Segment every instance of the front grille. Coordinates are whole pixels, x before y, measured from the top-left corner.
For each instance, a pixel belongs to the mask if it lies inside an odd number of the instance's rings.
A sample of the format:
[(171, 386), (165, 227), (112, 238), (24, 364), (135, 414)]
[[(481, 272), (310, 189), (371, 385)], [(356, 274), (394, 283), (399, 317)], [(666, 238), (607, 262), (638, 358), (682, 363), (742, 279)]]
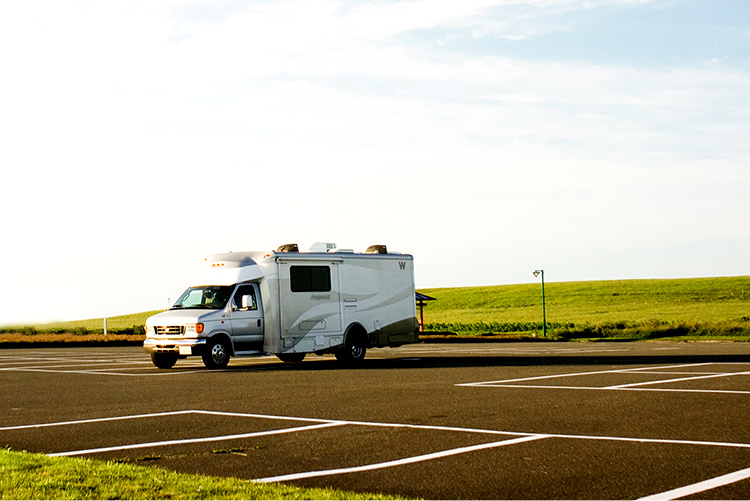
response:
[(183, 326), (156, 326), (155, 331), (156, 335), (183, 335), (185, 327)]

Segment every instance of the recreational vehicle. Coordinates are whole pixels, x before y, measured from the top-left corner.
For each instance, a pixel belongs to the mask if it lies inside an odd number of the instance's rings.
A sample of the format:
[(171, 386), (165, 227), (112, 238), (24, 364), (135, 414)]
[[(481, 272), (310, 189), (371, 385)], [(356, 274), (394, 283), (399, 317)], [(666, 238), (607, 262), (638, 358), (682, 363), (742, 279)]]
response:
[(371, 246), (363, 253), (340, 249), (333, 244), (314, 244), (309, 252), (300, 252), (297, 244), (288, 244), (267, 252), (232, 252), (207, 257), (204, 270), (168, 310), (150, 317), (146, 322), (144, 348), (158, 368), (172, 368), (179, 358), (201, 356), (205, 365), (212, 369), (224, 368), (231, 357), (273, 354), (284, 362), (301, 362), (308, 353), (323, 354), (332, 353), (343, 363), (356, 363), (363, 359), (368, 348), (397, 346), (418, 341), (418, 323), (416, 315), (413, 258), (410, 254), (389, 253), (385, 245)]

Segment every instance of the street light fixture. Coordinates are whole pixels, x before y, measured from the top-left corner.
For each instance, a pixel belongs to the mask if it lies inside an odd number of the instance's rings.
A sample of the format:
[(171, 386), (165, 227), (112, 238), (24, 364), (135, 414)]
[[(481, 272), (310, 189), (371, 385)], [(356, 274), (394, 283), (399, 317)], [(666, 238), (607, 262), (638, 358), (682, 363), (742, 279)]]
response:
[(546, 306), (545, 302), (544, 281), (544, 270), (535, 270), (532, 274), (536, 277), (541, 274), (542, 297), (543, 303), (543, 334), (546, 339), (546, 330), (547, 332), (546, 323)]

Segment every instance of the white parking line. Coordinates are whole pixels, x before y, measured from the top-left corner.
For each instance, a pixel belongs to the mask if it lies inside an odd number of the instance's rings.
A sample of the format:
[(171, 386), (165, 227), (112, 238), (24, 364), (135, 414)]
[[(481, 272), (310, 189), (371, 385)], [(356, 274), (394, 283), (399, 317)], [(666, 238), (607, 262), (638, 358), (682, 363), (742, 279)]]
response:
[(687, 486), (656, 494), (642, 498), (638, 501), (665, 501), (677, 499), (740, 481), (745, 479), (750, 478), (750, 468), (745, 469), (710, 479)]
[[(201, 372), (209, 372), (209, 369), (184, 371), (172, 370), (168, 372), (151, 372), (144, 374), (133, 374), (122, 372), (104, 372), (108, 369), (88, 370), (58, 370), (35, 368), (19, 368), (14, 370), (22, 372), (41, 372), (48, 373), (71, 374), (105, 375), (112, 376), (137, 377), (148, 377), (165, 376), (187, 374), (195, 374)], [(119, 369), (124, 370), (128, 369)]]
[(644, 371), (638, 372), (638, 374), (671, 375), (703, 375), (703, 374), (707, 375), (711, 374), (718, 375), (728, 374), (727, 373), (719, 372), (695, 371), (652, 371)]
[(644, 386), (649, 385), (662, 384), (695, 380), (712, 378), (733, 376), (742, 375), (750, 375), (750, 372), (739, 372), (737, 373), (726, 373), (705, 375), (672, 379), (650, 381), (605, 387), (602, 389), (609, 389), (632, 388), (638, 386)]
[(728, 394), (750, 394), (750, 391), (738, 390), (721, 390), (699, 389), (656, 388), (647, 388), (637, 387), (633, 388), (599, 387), (574, 386), (552, 385), (507, 385), (493, 384), (491, 385), (460, 385), (463, 386), (478, 386), (492, 388), (539, 389), (572, 390), (617, 391), (671, 392), (678, 393), (705, 393)]
[(491, 386), (496, 384), (500, 384), (558, 378), (569, 377), (594, 375), (620, 373), (627, 373), (635, 371), (641, 371), (698, 366), (707, 365), (711, 363), (696, 363), (692, 364), (687, 364), (653, 367), (631, 368), (571, 373), (555, 374), (512, 379), (482, 382), (457, 384), (456, 386)]
[[(697, 393), (744, 394), (750, 394), (748, 390), (695, 389), (673, 388), (644, 388), (644, 386), (652, 386), (661, 384), (682, 382), (696, 380), (734, 376), (745, 376), (750, 375), (750, 371), (736, 372), (715, 372), (699, 371), (693, 372), (673, 371), (669, 369), (715, 365), (736, 365), (741, 363), (717, 363), (708, 362), (700, 363), (672, 365), (668, 366), (631, 368), (584, 372), (555, 374), (503, 380), (456, 384), (456, 386), (469, 387), (515, 388), (592, 390), (621, 390), (646, 391)], [(646, 375), (651, 374), (692, 376), (667, 379), (657, 379), (649, 381), (606, 386), (579, 386), (557, 385), (517, 384), (531, 381), (548, 380), (583, 376), (602, 375), (604, 374), (633, 374)]]
[[(323, 427), (329, 426), (350, 425), (370, 427), (404, 428), (425, 430), (512, 436), (521, 437), (553, 438), (587, 440), (596, 440), (630, 442), (688, 445), (730, 447), (750, 449), (750, 444), (745, 443), (666, 439), (588, 435), (579, 435), (548, 433), (543, 434), (531, 432), (499, 430), (432, 425), (423, 425), (400, 423), (338, 420), (290, 416), (199, 410), (183, 410), (146, 414), (142, 414), (46, 423), (0, 427), (0, 431), (40, 428), (58, 426), (67, 426), (112, 421), (191, 414), (199, 414), (229, 417), (240, 417), (256, 419), (292, 421), (316, 423), (312, 426), (324, 425)], [(185, 439), (189, 440), (209, 441), (214, 439), (210, 437), (206, 439)], [(134, 447), (139, 444), (131, 444), (124, 447)], [(306, 429), (307, 428), (290, 428), (289, 430)]]
[(131, 444), (99, 448), (48, 454), (52, 457), (61, 456), (74, 456), (125, 450), (175, 445), (232, 440), (262, 436), (266, 436), (304, 431), (322, 428), (344, 425), (342, 421), (325, 423), (292, 428), (279, 429), (241, 434), (174, 440), (155, 442)]
[(518, 438), (458, 448), (384, 462), (353, 467), (295, 473), (264, 478), (253, 480), (257, 482), (281, 482), (314, 477), (353, 473), (404, 465), (424, 461), (460, 454), (481, 450), (526, 442), (548, 437), (544, 435), (533, 435), (531, 436), (523, 436)]
[[(514, 438), (434, 452), (395, 460), (335, 469), (291, 473), (257, 479), (258, 482), (281, 482), (307, 478), (360, 472), (404, 465), (493, 448), (545, 439), (586, 440), (717, 447), (750, 449), (750, 444), (742, 443), (650, 438), (539, 433), (442, 426), (379, 422), (336, 420), (288, 416), (203, 410), (183, 410), (164, 412), (35, 424), (0, 427), (0, 431), (15, 430), (97, 423), (122, 420), (154, 418), (190, 414), (196, 414), (257, 419), (306, 422), (310, 424), (288, 428), (238, 434), (180, 439), (118, 445), (88, 449), (50, 453), (49, 456), (76, 456), (117, 451), (242, 439), (254, 437), (287, 434), (348, 425), (372, 427), (400, 428), (510, 436)], [(643, 499), (674, 499), (750, 478), (750, 468), (655, 495)]]
[(321, 423), (336, 423), (351, 424), (350, 422), (346, 422), (312, 418), (305, 418), (282, 416), (258, 414), (226, 412), (220, 411), (192, 410), (183, 410), (179, 411), (172, 411), (143, 414), (129, 415), (68, 421), (0, 427), (0, 431), (40, 428), (59, 426), (66, 426), (114, 421), (160, 417), (190, 414), (201, 414), (232, 417), (254, 418), (276, 420), (282, 420)]
[[(185, 361), (171, 371), (163, 371), (153, 367), (150, 360), (141, 356), (119, 356), (111, 358), (103, 358), (103, 354), (88, 359), (79, 357), (44, 357), (40, 356), (10, 357), (5, 361), (0, 356), (0, 372), (41, 372), (67, 374), (78, 374), (135, 377), (148, 377), (193, 374), (201, 372), (209, 372), (201, 361)], [(255, 365), (267, 364), (271, 360), (276, 360), (275, 356), (268, 355), (244, 360), (222, 371), (229, 371), (244, 367), (249, 368)], [(223, 372), (219, 370), (213, 372)]]
[(185, 410), (181, 411), (175, 411), (156, 413), (142, 414), (111, 417), (58, 422), (34, 424), (30, 425), (23, 425), (0, 427), (0, 431), (27, 429), (83, 424), (123, 420), (168, 416), (194, 413), (197, 411), (189, 410)]
[[(338, 420), (276, 415), (197, 410), (183, 410), (149, 414), (144, 414), (38, 424), (1, 427), (0, 431), (95, 423), (100, 422), (191, 414), (200, 414), (230, 417), (240, 417), (256, 419), (294, 421), (315, 423), (309, 426), (282, 429), (288, 432), (334, 426), (349, 425), (373, 427), (401, 428), (496, 435), (503, 435), (530, 438), (550, 438), (630, 442), (741, 448), (750, 450), (750, 444), (744, 443), (630, 437), (541, 433), (430, 425), (422, 425), (398, 423)], [(248, 434), (188, 439), (182, 439), (160, 442), (121, 445), (95, 450), (119, 450), (125, 448), (137, 448), (153, 446), (154, 444), (165, 445), (181, 443), (206, 442), (216, 440), (228, 440), (256, 435)], [(55, 453), (71, 455), (87, 453), (87, 451), (80, 452)], [(279, 433), (278, 429), (270, 433)]]
[[(47, 370), (48, 369), (70, 369), (78, 367), (90, 367), (99, 365), (103, 365), (107, 366), (104, 370), (110, 369), (114, 365), (130, 366), (135, 365), (152, 365), (152, 362), (143, 360), (137, 361), (131, 361), (119, 360), (117, 361), (98, 362), (88, 363), (80, 362), (61, 364), (44, 365), (43, 369)], [(0, 371), (27, 370), (42, 369), (39, 367), (30, 367), (16, 366), (14, 367), (0, 367)], [(118, 370), (126, 370), (127, 368), (118, 368)], [(103, 370), (101, 369), (90, 369), (93, 370)]]

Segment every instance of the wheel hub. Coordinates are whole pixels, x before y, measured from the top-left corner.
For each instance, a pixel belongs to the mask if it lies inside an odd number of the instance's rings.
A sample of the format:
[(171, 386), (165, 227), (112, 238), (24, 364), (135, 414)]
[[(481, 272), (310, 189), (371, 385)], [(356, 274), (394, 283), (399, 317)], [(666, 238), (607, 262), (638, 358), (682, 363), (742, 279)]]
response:
[(215, 363), (219, 364), (223, 363), (227, 356), (225, 348), (220, 342), (219, 344), (215, 344), (212, 348), (211, 354), (212, 358)]

